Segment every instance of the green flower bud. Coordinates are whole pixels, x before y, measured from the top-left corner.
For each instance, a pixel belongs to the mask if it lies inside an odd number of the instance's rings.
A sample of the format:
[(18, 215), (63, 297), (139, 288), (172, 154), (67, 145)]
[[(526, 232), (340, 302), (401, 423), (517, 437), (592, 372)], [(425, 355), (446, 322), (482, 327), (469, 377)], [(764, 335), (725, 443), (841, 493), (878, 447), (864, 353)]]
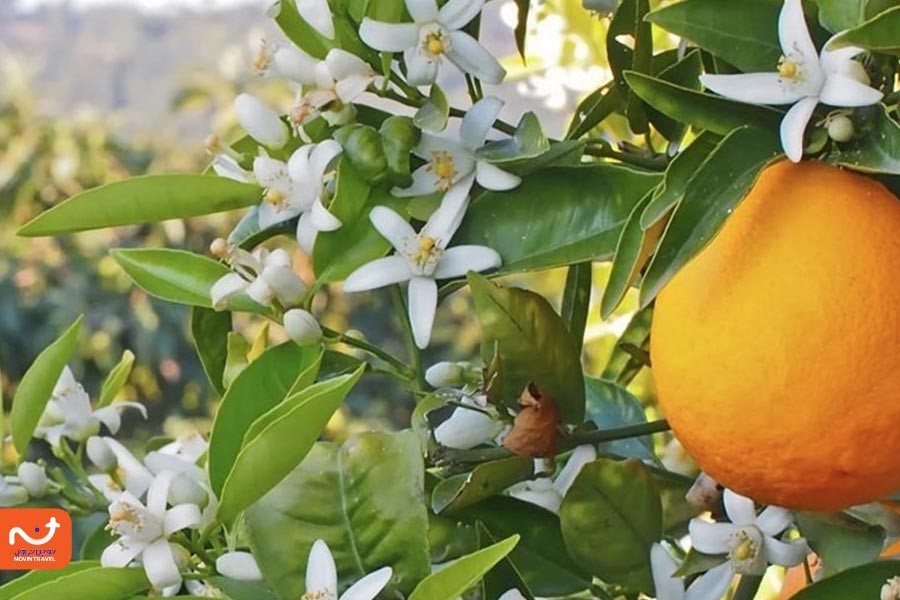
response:
[(343, 147), (344, 155), (365, 178), (371, 181), (378, 181), (383, 177), (388, 167), (380, 135), (374, 128), (363, 125), (348, 125), (338, 130), (334, 137)]
[(850, 141), (853, 137), (855, 133), (854, 125), (851, 119), (844, 115), (838, 115), (830, 120), (827, 127), (827, 131), (830, 138), (837, 142), (842, 143)]

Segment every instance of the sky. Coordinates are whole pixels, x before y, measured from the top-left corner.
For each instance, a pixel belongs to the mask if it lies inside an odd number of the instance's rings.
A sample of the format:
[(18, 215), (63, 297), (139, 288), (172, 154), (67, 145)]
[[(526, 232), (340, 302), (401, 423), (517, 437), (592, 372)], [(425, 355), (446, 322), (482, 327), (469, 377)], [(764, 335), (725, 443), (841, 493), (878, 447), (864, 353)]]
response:
[(14, 0), (17, 9), (27, 11), (47, 5), (59, 5), (67, 2), (76, 8), (92, 8), (107, 5), (116, 5), (133, 6), (149, 12), (160, 13), (170, 13), (181, 9), (202, 10), (228, 8), (240, 5), (264, 5), (273, 0)]

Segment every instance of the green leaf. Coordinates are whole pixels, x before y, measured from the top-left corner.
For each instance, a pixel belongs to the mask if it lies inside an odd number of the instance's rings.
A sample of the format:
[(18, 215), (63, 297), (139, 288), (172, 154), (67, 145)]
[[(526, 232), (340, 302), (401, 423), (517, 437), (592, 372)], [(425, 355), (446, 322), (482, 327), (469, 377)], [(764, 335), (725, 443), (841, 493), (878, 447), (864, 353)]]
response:
[(421, 448), (414, 433), (408, 431), (396, 434), (369, 432), (354, 436), (342, 445), (324, 442), (316, 444), (302, 463), (259, 502), (246, 511), (246, 521), (252, 550), (267, 581), (281, 598), (298, 598), (302, 595), (307, 556), (314, 540), (324, 539), (334, 555), (342, 590), (366, 574), (389, 564), (393, 569), (392, 590), (406, 594), (430, 571), (427, 542), (427, 516), (424, 505), (424, 467)]
[(635, 206), (622, 230), (617, 246), (608, 282), (602, 295), (600, 314), (602, 319), (608, 319), (625, 297), (631, 285), (635, 282), (650, 256), (652, 250), (658, 240), (660, 232), (653, 230), (644, 231), (641, 226), (641, 217), (652, 198), (654, 192), (650, 191), (645, 196), (643, 200)]
[(183, 174), (179, 175), (147, 175), (109, 184), (80, 193), (36, 217), (17, 232), (21, 236), (33, 237), (55, 235), (122, 225), (140, 224), (205, 215), (242, 208), (259, 203), (261, 195), (259, 187), (219, 177)]
[(856, 170), (868, 173), (882, 173), (900, 175), (900, 125), (888, 115), (888, 110), (882, 103), (872, 107), (859, 110), (854, 121), (857, 131), (856, 137), (849, 143), (841, 146), (839, 150), (827, 156), (825, 160)]
[(473, 203), (454, 239), (454, 243), (486, 245), (497, 250), (503, 259), (501, 274), (556, 267), (592, 260), (605, 260), (613, 255), (620, 231), (632, 209), (646, 192), (659, 182), (660, 176), (616, 166), (598, 165), (578, 167), (557, 167), (543, 170), (525, 179), (518, 188), (507, 192), (485, 192)]
[(259, 207), (253, 205), (230, 233), (228, 237), (228, 243), (250, 251), (268, 240), (279, 235), (294, 237), (297, 225), (297, 218), (281, 221), (265, 229), (261, 228), (259, 224)]
[(87, 564), (71, 563), (66, 569), (59, 571), (45, 571), (56, 575), (54, 579), (47, 580), (36, 576), (37, 584), (24, 587), (14, 595), (9, 596), (10, 600), (45, 600), (53, 598), (64, 598), (68, 600), (124, 600), (132, 597), (136, 594), (146, 590), (150, 587), (142, 568), (105, 568), (90, 560)]
[[(514, 589), (518, 591), (528, 600), (535, 600), (534, 596), (516, 565), (511, 559), (509, 554), (484, 576), (482, 583), (485, 598), (499, 598), (509, 590)], [(500, 541), (496, 536), (492, 535), (483, 523), (477, 522), (475, 528), (478, 548), (483, 549)]]
[(634, 72), (626, 72), (625, 77), (632, 90), (648, 104), (674, 120), (688, 124), (698, 129), (704, 129), (720, 135), (725, 135), (734, 129), (746, 125), (752, 125), (769, 130), (777, 130), (782, 114), (778, 111), (770, 108), (741, 103), (704, 93), (656, 78)]
[(521, 538), (517, 535), (513, 535), (500, 542), (456, 560), (442, 569), (422, 580), (409, 597), (409, 600), (455, 600), (478, 581), (499, 562), (511, 552)]
[(583, 341), (593, 286), (593, 264), (589, 261), (572, 265), (568, 268), (566, 281), (563, 293), (561, 315), (579, 349), (583, 346)]
[(450, 107), (447, 99), (440, 85), (434, 84), (431, 88), (428, 102), (418, 109), (413, 118), (415, 125), (425, 131), (432, 133), (438, 133), (442, 131), (446, 128), (449, 117)]
[(881, 527), (868, 524), (843, 513), (826, 514), (810, 513), (798, 513), (796, 517), (800, 530), (812, 549), (821, 558), (825, 575), (829, 575), (876, 560), (881, 552), (885, 538), (885, 530)]
[(95, 408), (100, 408), (111, 404), (126, 383), (131, 373), (134, 364), (135, 358), (134, 354), (129, 350), (125, 350), (120, 360), (107, 376), (102, 386), (99, 398)]
[[(628, 87), (624, 77), (626, 71), (649, 73), (652, 59), (652, 40), (650, 23), (644, 19), (649, 11), (649, 0), (623, 0), (619, 5), (611, 20), (606, 38), (606, 48), (608, 60), (616, 85), (626, 102), (625, 112), (631, 129), (636, 135), (648, 132), (646, 115), (639, 100)], [(622, 40), (627, 38), (632, 41), (631, 45), (626, 44)]]
[(586, 97), (578, 106), (565, 136), (567, 140), (577, 139), (587, 134), (609, 116), (622, 108), (624, 100), (618, 87), (605, 85), (599, 88)]
[(437, 484), (432, 491), (431, 502), (432, 510), (436, 513), (452, 512), (464, 508), (503, 491), (514, 484), (533, 478), (534, 474), (534, 461), (531, 457), (515, 456), (499, 460), (483, 463), (475, 467), (470, 473), (458, 475), (444, 480)]
[(170, 302), (202, 307), (211, 308), (210, 290), (216, 281), (231, 271), (227, 266), (210, 258), (182, 250), (162, 249), (119, 249), (111, 251), (112, 256), (135, 284), (151, 295)]
[(850, 46), (856, 46), (884, 54), (900, 55), (900, 15), (900, 6), (896, 6), (881, 13), (855, 28), (840, 34), (829, 43), (829, 49), (833, 49)]
[(649, 562), (650, 547), (662, 537), (662, 510), (660, 499), (647, 468), (640, 461), (631, 460), (623, 462), (601, 459), (584, 466), (563, 501), (560, 511), (562, 533), (569, 552), (576, 563), (607, 582), (621, 584), (633, 591), (652, 593), (653, 585)]
[(514, 33), (517, 49), (524, 63), (526, 59), (525, 49), (526, 51), (527, 25), (528, 17), (530, 9), (530, 0), (516, 0), (515, 3), (517, 10), (517, 22)]
[(108, 519), (104, 519), (85, 539), (81, 547), (79, 556), (82, 561), (93, 560), (100, 560), (102, 553), (105, 549), (116, 541), (116, 539), (107, 528), (108, 523)]
[(315, 346), (301, 348), (291, 341), (267, 350), (237, 376), (225, 394), (218, 408), (210, 437), (209, 448), (209, 473), (211, 486), (217, 495), (221, 495), (227, 476), (239, 453), (247, 430), (255, 421), (279, 404), (291, 393), (311, 384), (315, 379), (322, 356), (322, 349)]
[[(692, 50), (679, 60), (661, 69), (654, 75), (660, 79), (698, 92), (702, 89), (699, 77), (703, 69), (701, 54), (699, 50)], [(648, 105), (646, 109), (648, 117), (653, 124), (668, 140), (679, 143), (683, 137), (687, 128), (685, 124), (674, 121)]]
[(18, 595), (31, 589), (56, 580), (64, 576), (74, 574), (80, 571), (92, 569), (99, 566), (99, 562), (91, 561), (75, 561), (66, 566), (61, 569), (47, 570), (36, 570), (30, 571), (0, 586), (0, 600), (10, 600)]
[(289, 40), (314, 58), (324, 59), (330, 49), (334, 47), (334, 41), (327, 40), (312, 27), (301, 17), (294, 0), (277, 0), (268, 13), (276, 22)]
[[(271, 422), (253, 438), (245, 440), (224, 483), (217, 515), (223, 522), (231, 522), (238, 514), (263, 496), (294, 469), (308, 453), (334, 413), (342, 403), (363, 372), (362, 367), (351, 375), (346, 375), (313, 385), (297, 394), (301, 399), (292, 409)], [(292, 403), (293, 398), (289, 397), (286, 402)], [(260, 419), (266, 419), (265, 413)]]
[(650, 228), (664, 217), (680, 202), (683, 197), (685, 189), (698, 168), (721, 140), (716, 136), (707, 132), (701, 135), (689, 146), (675, 157), (670, 163), (665, 173), (663, 183), (657, 187), (651, 200), (641, 216), (641, 227), (646, 230)]
[[(591, 421), (601, 430), (646, 423), (646, 415), (642, 406), (637, 398), (625, 389), (612, 382), (600, 379), (586, 378), (586, 419)], [(656, 461), (651, 437), (645, 437), (625, 439), (601, 444), (601, 448), (610, 453), (628, 458), (637, 458), (643, 460)]]
[(648, 347), (653, 310), (652, 305), (638, 311), (632, 318), (616, 344), (601, 375), (602, 379), (613, 381), (623, 387), (627, 386), (645, 364), (637, 360), (633, 353), (634, 348), (644, 349)]
[(228, 312), (222, 312), (200, 307), (194, 307), (191, 312), (190, 323), (193, 343), (199, 359), (206, 375), (214, 390), (221, 396), (226, 392), (223, 381), (228, 355), (228, 335), (232, 330), (232, 314)]
[(25, 373), (16, 390), (10, 415), (10, 427), (15, 448), (20, 455), (24, 453), (43, 412), (52, 394), (54, 388), (67, 363), (73, 354), (82, 323), (82, 317), (78, 317), (74, 323), (56, 340), (40, 353)]
[(881, 588), (887, 580), (900, 575), (900, 561), (894, 560), (885, 560), (853, 568), (831, 577), (826, 578), (804, 589), (792, 596), (792, 600), (845, 600), (859, 598), (879, 598)]
[(780, 6), (766, 0), (742, 0), (738, 2), (723, 2), (719, 0), (691, 0), (675, 3), (650, 13), (647, 17), (649, 21), (674, 34), (692, 41), (698, 46), (725, 60), (744, 72), (759, 72), (774, 71), (782, 54), (777, 34)]
[(507, 403), (511, 404), (516, 401), (529, 382), (534, 382), (543, 393), (553, 398), (565, 423), (581, 424), (584, 414), (584, 387), (579, 348), (561, 319), (543, 296), (523, 289), (501, 287), (474, 273), (469, 273), (468, 280), (482, 329), (482, 358), (486, 364), (491, 364), (496, 346), (502, 365), (500, 388)]
[(321, 232), (316, 239), (313, 255), (314, 270), (320, 283), (328, 283), (342, 280), (357, 268), (386, 254), (391, 245), (370, 223), (369, 214), (375, 206), (386, 206), (405, 216), (405, 202), (391, 196), (387, 191), (369, 187), (368, 182), (349, 162), (342, 160), (338, 166), (336, 192), (329, 210), (344, 224), (340, 229), (330, 232)]
[(208, 582), (225, 593), (228, 600), (278, 600), (274, 594), (266, 588), (263, 583), (257, 582), (240, 581), (221, 576), (215, 576), (207, 579)]
[(227, 352), (225, 368), (222, 377), (222, 384), (226, 389), (232, 385), (232, 383), (249, 364), (249, 355), (251, 348), (250, 344), (240, 333), (232, 331), (227, 334)]
[(820, 23), (831, 32), (837, 32), (851, 29), (861, 24), (865, 19), (865, 7), (868, 0), (817, 0), (819, 19)]
[(775, 136), (749, 128), (741, 128), (728, 135), (706, 159), (687, 186), (682, 200), (669, 223), (643, 280), (640, 297), (642, 306), (647, 306), (664, 286), (682, 267), (711, 241), (729, 216), (751, 189), (762, 169), (781, 154), (780, 144)]
[(476, 152), (477, 157), (506, 168), (522, 165), (527, 159), (531, 159), (541, 156), (550, 150), (550, 143), (543, 131), (538, 117), (532, 112), (526, 112), (522, 117), (512, 138), (489, 142)]

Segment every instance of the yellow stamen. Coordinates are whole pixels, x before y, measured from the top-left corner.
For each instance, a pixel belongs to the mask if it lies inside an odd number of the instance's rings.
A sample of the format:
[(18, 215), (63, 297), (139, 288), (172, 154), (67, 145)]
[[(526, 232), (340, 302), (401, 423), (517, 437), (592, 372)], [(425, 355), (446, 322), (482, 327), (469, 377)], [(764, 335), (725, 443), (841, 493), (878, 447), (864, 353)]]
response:
[(442, 36), (440, 33), (431, 33), (426, 36), (425, 43), (424, 45), (427, 52), (435, 56), (443, 54), (447, 49)]
[(777, 70), (780, 76), (787, 79), (795, 79), (799, 74), (799, 66), (797, 62), (791, 59), (785, 58), (783, 57), (779, 62)]
[(281, 207), (284, 202), (286, 198), (284, 194), (280, 190), (274, 189), (269, 189), (265, 195), (265, 201), (277, 208)]
[(435, 151), (432, 160), (428, 168), (433, 171), (437, 179), (437, 188), (442, 191), (447, 191), (451, 188), (458, 173), (456, 169), (452, 155), (448, 152), (444, 151)]
[(420, 266), (426, 265), (440, 250), (437, 245), (437, 241), (435, 238), (428, 236), (422, 236), (419, 241), (419, 248), (412, 253), (412, 261)]
[(741, 561), (749, 559), (753, 557), (755, 553), (754, 550), (754, 543), (748, 539), (742, 542), (733, 552), (734, 558)]

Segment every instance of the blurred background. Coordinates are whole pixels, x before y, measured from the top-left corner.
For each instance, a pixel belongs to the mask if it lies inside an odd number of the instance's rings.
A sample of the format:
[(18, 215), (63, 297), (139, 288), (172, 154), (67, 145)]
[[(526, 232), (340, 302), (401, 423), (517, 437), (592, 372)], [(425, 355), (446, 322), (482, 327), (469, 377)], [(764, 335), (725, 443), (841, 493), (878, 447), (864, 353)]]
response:
[[(237, 214), (43, 239), (15, 238), (16, 229), (38, 213), (84, 189), (143, 173), (201, 170), (207, 163), (202, 141), (212, 132), (229, 141), (238, 137), (230, 106), (235, 94), (248, 89), (287, 109), (292, 91), (282, 82), (259, 78), (250, 68), (262, 41), (284, 41), (264, 12), (272, 0), (0, 0), (0, 366), (7, 409), (17, 382), (36, 355), (80, 313), (87, 318), (78, 353), (71, 366), (93, 395), (126, 348), (135, 351), (138, 364), (125, 395), (148, 405), (152, 419), (145, 423), (129, 417), (130, 433), (139, 440), (164, 431), (174, 436), (187, 427), (207, 429), (216, 397), (206, 380), (190, 342), (187, 309), (151, 298), (133, 286), (107, 253), (111, 247), (180, 247), (203, 253), (213, 238), (226, 234), (241, 216)], [(509, 81), (493, 92), (508, 101), (502, 117), (514, 123), (525, 110), (537, 111), (549, 136), (561, 136), (579, 100), (609, 79), (604, 46), (606, 21), (583, 10), (580, 0), (547, 0), (535, 5), (530, 14), (527, 68), (515, 51), (512, 30), (517, 18), (513, 0), (493, 0), (487, 5), (483, 26), (485, 42), (506, 63)], [(327, 324), (336, 328), (354, 327), (371, 340), (402, 355), (399, 331), (385, 293), (345, 297), (333, 289), (318, 300)], [(389, 428), (407, 425), (412, 400), (387, 382), (370, 379), (356, 390), (335, 436), (350, 434), (358, 424)], [(476, 358), (480, 331), (465, 292), (452, 296), (439, 313), (434, 342), (426, 361)], [(618, 316), (603, 324), (593, 306), (587, 333), (585, 361), (589, 374), (599, 375), (634, 306), (632, 298)], [(565, 271), (520, 278), (513, 282), (537, 289), (558, 303)], [(442, 83), (456, 106), (468, 107), (462, 76), (448, 68)], [(597, 300), (608, 270), (605, 265), (594, 267)], [(631, 387), (647, 402), (647, 378), (639, 377)], [(621, 136), (625, 125), (613, 118), (602, 127)], [(240, 322), (248, 338), (255, 336), (260, 323)], [(310, 277), (308, 262), (298, 253), (297, 266)]]

